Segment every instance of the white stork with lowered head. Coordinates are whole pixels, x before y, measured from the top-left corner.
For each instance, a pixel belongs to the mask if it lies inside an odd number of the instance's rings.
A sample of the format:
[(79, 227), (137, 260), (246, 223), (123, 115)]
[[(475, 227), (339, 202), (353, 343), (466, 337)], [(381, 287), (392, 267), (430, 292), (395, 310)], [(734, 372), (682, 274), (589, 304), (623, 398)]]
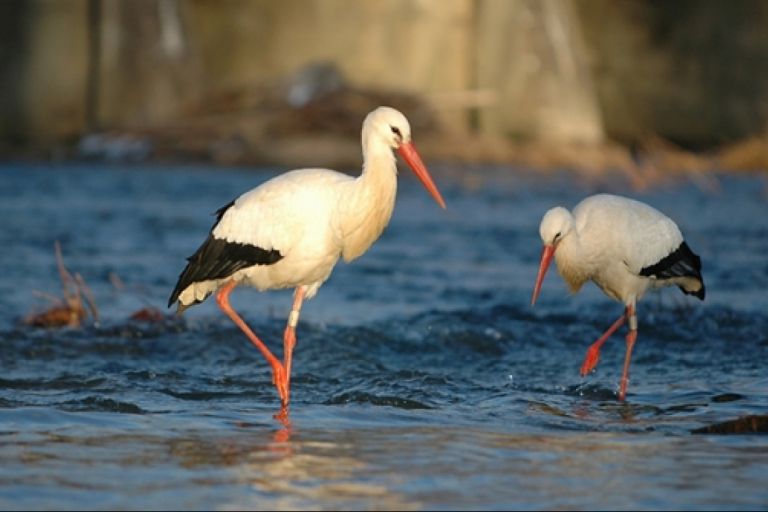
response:
[[(292, 354), (296, 341), (295, 331), (303, 301), (312, 298), (328, 278), (340, 257), (349, 262), (364, 254), (378, 238), (390, 220), (395, 202), (397, 183), (396, 151), (407, 163), (440, 206), (445, 209), (445, 202), (411, 141), (411, 128), (405, 116), (394, 108), (380, 107), (367, 114), (362, 127), (363, 170), (357, 177), (326, 169), (299, 169), (282, 174), (245, 193), (217, 211), (217, 219), (206, 240), (188, 260), (169, 299), (169, 306), (177, 302), (179, 312), (201, 302), (215, 292), (218, 306), (245, 334), (271, 365), (274, 383), (281, 399), (282, 412), (288, 411)], [(230, 305), (229, 295), (240, 283), (261, 290), (295, 288), (293, 303), (284, 333), (283, 361), (276, 358)]]
[(685, 294), (691, 294), (703, 300), (705, 295), (700, 258), (688, 247), (678, 227), (671, 219), (650, 206), (635, 200), (611, 194), (598, 194), (584, 199), (570, 212), (562, 207), (552, 208), (544, 215), (540, 225), (540, 235), (544, 245), (531, 303), (535, 304), (545, 275), (554, 256), (560, 274), (574, 294), (590, 279), (607, 295), (625, 305), (624, 312), (599, 339), (590, 346), (580, 370), (582, 377), (590, 372), (598, 362), (600, 347), (627, 320), (629, 329), (626, 339), (626, 353), (618, 398), (623, 401), (626, 395), (631, 354), (637, 337), (636, 303), (649, 288), (677, 285)]

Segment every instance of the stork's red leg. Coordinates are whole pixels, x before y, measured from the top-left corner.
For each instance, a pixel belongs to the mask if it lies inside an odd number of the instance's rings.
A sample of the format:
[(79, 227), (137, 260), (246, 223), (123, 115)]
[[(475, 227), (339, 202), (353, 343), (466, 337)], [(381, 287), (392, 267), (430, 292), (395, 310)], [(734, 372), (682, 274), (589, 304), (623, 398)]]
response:
[(219, 306), (226, 315), (240, 328), (266, 359), (272, 368), (273, 372), (273, 383), (277, 388), (283, 406), (287, 405), (288, 401), (288, 384), (285, 370), (282, 364), (269, 350), (266, 346), (253, 332), (244, 321), (231, 306), (229, 302), (229, 294), (238, 284), (234, 281), (230, 281), (218, 290), (216, 296), (216, 300)]
[(622, 375), (620, 383), (620, 389), (618, 397), (622, 402), (625, 399), (629, 377), (629, 370), (632, 351), (637, 337), (637, 321), (635, 309), (632, 305), (627, 306), (627, 316), (629, 319), (629, 331), (626, 337), (626, 352)]
[(289, 399), (290, 393), (290, 383), (292, 360), (292, 353), (296, 343), (296, 338), (295, 329), (298, 322), (299, 316), (306, 290), (306, 286), (298, 286), (295, 291), (293, 304), (284, 333), (284, 360), (283, 364), (285, 369), (287, 381), (286, 392), (287, 390), (287, 399)]
[(601, 337), (588, 348), (585, 358), (580, 370), (580, 376), (585, 376), (595, 367), (599, 360), (599, 353), (602, 346), (613, 333), (625, 322), (628, 315), (628, 308), (625, 308), (625, 312), (607, 329)]

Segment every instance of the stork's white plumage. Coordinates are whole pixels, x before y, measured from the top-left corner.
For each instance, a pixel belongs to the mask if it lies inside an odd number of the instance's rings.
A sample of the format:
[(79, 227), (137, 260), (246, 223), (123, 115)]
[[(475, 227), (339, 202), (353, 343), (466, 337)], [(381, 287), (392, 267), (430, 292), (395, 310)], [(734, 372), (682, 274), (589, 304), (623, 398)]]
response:
[(705, 295), (700, 258), (690, 250), (676, 224), (661, 212), (641, 202), (616, 195), (600, 194), (586, 198), (574, 208), (572, 213), (562, 207), (554, 207), (544, 215), (540, 227), (540, 235), (544, 245), (531, 303), (534, 304), (539, 294), (544, 277), (554, 255), (559, 272), (573, 293), (577, 292), (585, 282), (591, 280), (610, 297), (625, 304), (625, 312), (588, 350), (580, 371), (583, 377), (598, 363), (600, 346), (626, 321), (630, 324), (626, 339), (627, 347), (619, 394), (619, 400), (625, 399), (631, 355), (637, 335), (636, 303), (649, 288), (677, 285), (684, 293), (694, 295), (703, 300)]
[[(242, 330), (270, 363), (284, 413), (289, 402), (292, 352), (296, 341), (295, 330), (303, 300), (313, 297), (330, 275), (339, 258), (350, 261), (362, 255), (380, 235), (390, 220), (394, 206), (397, 184), (397, 167), (393, 150), (397, 150), (441, 207), (445, 208), (444, 201), (412, 143), (410, 126), (403, 113), (388, 107), (378, 107), (366, 117), (362, 128), (363, 172), (356, 177), (325, 169), (300, 169), (278, 176), (247, 192), (217, 212), (217, 219), (207, 239), (190, 258), (170, 297), (169, 306), (178, 301), (179, 312), (204, 300), (214, 292), (219, 306)], [(294, 301), (284, 335), (284, 358), (280, 362), (250, 329), (229, 304), (229, 294), (237, 284), (245, 284), (261, 290), (295, 288)]]

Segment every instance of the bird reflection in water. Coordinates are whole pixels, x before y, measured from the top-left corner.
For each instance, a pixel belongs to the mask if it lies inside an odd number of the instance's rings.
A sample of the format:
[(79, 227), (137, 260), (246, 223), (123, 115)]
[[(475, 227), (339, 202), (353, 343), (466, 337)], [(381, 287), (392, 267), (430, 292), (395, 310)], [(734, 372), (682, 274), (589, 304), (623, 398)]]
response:
[(281, 427), (276, 430), (273, 436), (274, 443), (286, 443), (290, 440), (292, 433), (292, 424), (289, 416), (287, 407), (281, 406), (280, 412), (279, 412), (273, 416), (281, 426)]
[(201, 435), (172, 441), (171, 452), (187, 470), (200, 469), (208, 473), (211, 467), (219, 467), (223, 470), (215, 480), (200, 479), (200, 483), (221, 486), (223, 481), (237, 485), (246, 484), (253, 488), (254, 493), (230, 497), (233, 501), (220, 504), (220, 509), (267, 509), (276, 510), (321, 509), (354, 509), (414, 510), (423, 508), (419, 503), (408, 499), (392, 488), (400, 482), (397, 478), (382, 477), (373, 482), (360, 480), (360, 474), (376, 474), (376, 469), (358, 453), (361, 439), (369, 439), (369, 433), (348, 432), (343, 442), (337, 441), (339, 433), (330, 433), (324, 429), (302, 431), (298, 437), (294, 426), (287, 416), (278, 420), (279, 428), (268, 427), (262, 423), (236, 422), (237, 428), (224, 438), (212, 439)]

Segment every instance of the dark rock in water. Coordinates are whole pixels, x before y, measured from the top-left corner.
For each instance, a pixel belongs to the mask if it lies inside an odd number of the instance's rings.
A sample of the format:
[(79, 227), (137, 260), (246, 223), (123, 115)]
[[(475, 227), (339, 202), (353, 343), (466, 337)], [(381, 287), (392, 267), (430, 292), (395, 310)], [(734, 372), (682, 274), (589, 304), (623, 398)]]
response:
[(692, 433), (697, 434), (736, 434), (759, 433), (768, 433), (768, 415), (751, 415), (732, 420), (715, 424), (693, 430)]
[(744, 399), (744, 396), (737, 393), (723, 393), (712, 397), (711, 401), (715, 403), (722, 403), (736, 401)]

